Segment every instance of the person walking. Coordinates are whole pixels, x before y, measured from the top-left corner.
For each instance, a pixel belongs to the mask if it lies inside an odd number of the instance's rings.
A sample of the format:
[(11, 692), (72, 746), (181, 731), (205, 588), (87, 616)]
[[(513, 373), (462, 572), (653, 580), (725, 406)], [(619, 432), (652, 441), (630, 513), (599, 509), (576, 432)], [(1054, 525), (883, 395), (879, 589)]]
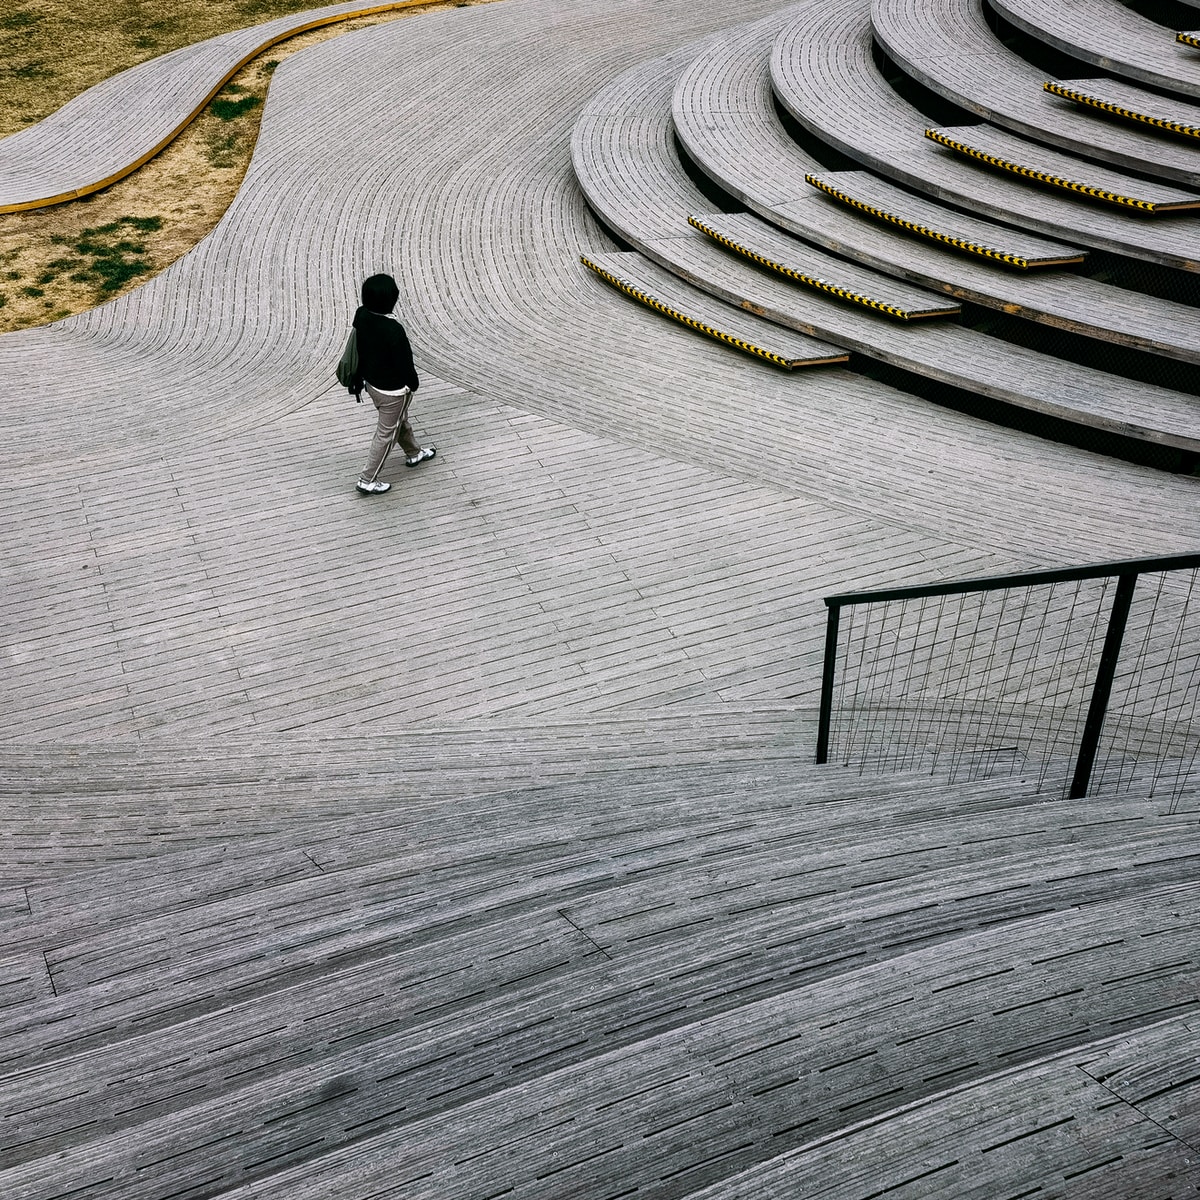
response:
[(354, 391), (364, 387), (377, 409), (377, 423), (366, 464), (356, 483), (358, 492), (369, 495), (387, 492), (392, 485), (378, 479), (393, 444), (399, 444), (405, 453), (407, 467), (414, 467), (436, 456), (436, 446), (420, 446), (414, 436), (408, 415), (412, 397), (419, 387), (419, 381), (406, 331), (393, 312), (399, 297), (399, 287), (389, 274), (375, 274), (364, 280), (361, 291), (361, 304), (354, 317), (360, 371)]

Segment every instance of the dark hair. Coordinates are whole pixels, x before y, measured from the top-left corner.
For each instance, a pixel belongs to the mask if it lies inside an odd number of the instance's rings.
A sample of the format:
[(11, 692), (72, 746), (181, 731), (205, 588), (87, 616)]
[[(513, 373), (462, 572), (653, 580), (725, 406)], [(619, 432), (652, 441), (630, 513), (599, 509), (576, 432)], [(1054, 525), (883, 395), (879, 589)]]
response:
[(364, 281), (361, 291), (362, 304), (371, 311), (383, 314), (391, 313), (399, 297), (399, 289), (394, 279), (388, 274), (375, 274)]

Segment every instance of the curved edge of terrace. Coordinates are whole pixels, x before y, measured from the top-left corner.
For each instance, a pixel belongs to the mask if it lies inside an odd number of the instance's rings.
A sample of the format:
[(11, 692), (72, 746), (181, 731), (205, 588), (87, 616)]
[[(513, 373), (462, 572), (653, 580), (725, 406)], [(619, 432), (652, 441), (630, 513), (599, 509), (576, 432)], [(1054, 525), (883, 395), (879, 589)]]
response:
[(1001, 43), (986, 21), (982, 0), (935, 0), (919, 6), (904, 0), (873, 0), (871, 19), (875, 40), (905, 73), (929, 89), (965, 109), (1014, 132), (1085, 157), (1192, 186), (1200, 185), (1200, 147), (1160, 137), (1134, 127), (1117, 125), (1052, 96), (1045, 87), (1046, 75)]
[(95, 85), (41, 121), (0, 141), (0, 214), (53, 206), (92, 194), (122, 180), (159, 154), (184, 131), (234, 75), (260, 54), (279, 42), (327, 25), (424, 4), (429, 0), (398, 0), (369, 4), (355, 2), (314, 9), (226, 34), (145, 61)]

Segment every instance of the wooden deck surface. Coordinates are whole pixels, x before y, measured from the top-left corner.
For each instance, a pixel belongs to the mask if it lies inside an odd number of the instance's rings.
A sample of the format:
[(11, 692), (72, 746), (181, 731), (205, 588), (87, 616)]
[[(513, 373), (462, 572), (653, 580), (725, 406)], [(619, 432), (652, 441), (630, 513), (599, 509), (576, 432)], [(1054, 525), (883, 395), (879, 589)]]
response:
[[(7, 1200), (580, 1197), (900, 1195), (939, 1185), (1067, 1194), (1195, 1194), (1195, 1082), (1174, 1067), (1197, 1054), (1198, 798), (1099, 797), (1080, 805), (1040, 795), (1019, 775), (962, 786), (923, 776), (876, 778), (810, 764), (825, 593), (1195, 547), (1198, 483), (972, 420), (838, 366), (790, 374), (733, 354), (630, 303), (587, 272), (578, 257), (621, 249), (587, 208), (571, 166), (571, 132), (592, 99), (628, 68), (671, 52), (683, 68), (731, 18), (716, 0), (513, 0), (375, 27), (286, 59), (275, 74), (254, 159), (239, 197), (211, 236), (158, 278), (94, 312), (0, 339), (0, 712), (0, 1194)], [(439, 456), (415, 472), (392, 460), (385, 497), (354, 493), (374, 415), (335, 386), (332, 373), (363, 274), (392, 270), (422, 377), (412, 419)], [(639, 146), (669, 123), (671, 86), (624, 136)], [(739, 19), (770, 17), (774, 0), (745, 0)]]
[(873, 60), (869, 0), (810, 0), (792, 8), (793, 21), (780, 32), (772, 56), (772, 84), (781, 103), (807, 130), (842, 153), (880, 175), (978, 215), (1087, 248), (1096, 248), (1189, 271), (1200, 269), (1200, 258), (1195, 254), (1200, 217), (1182, 212), (1167, 222), (1150, 222), (1142, 214), (1111, 211), (1083, 197), (1054, 194), (1013, 178), (990, 173), (939, 148), (924, 136), (932, 123), (889, 86)]
[(983, 0), (872, 0), (872, 30), (877, 41), (905, 73), (966, 110), (1030, 139), (1059, 147), (1084, 158), (1106, 162), (1123, 171), (1135, 171), (1193, 187), (1200, 185), (1200, 148), (1156, 135), (1149, 126), (1115, 124), (1097, 113), (1083, 110), (1043, 90), (1048, 75), (1004, 46), (988, 24)]

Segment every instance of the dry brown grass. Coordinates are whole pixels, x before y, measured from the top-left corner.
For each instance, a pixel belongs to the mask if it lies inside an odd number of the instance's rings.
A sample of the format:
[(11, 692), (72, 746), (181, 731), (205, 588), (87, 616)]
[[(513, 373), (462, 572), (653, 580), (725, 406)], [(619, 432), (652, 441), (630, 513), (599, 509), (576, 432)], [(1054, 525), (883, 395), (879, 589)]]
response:
[[(211, 230), (236, 195), (256, 142), (261, 107), (274, 66), (291, 53), (352, 30), (437, 9), (486, 3), (491, 0), (452, 0), (323, 27), (271, 47), (261, 58), (247, 65), (168, 148), (132, 175), (89, 197), (44, 209), (0, 215), (0, 332), (41, 324), (85, 310), (129, 290), (174, 262)], [(139, 61), (228, 30), (313, 7), (311, 0), (212, 0), (202, 5), (181, 5), (164, 16), (164, 7), (127, 0), (23, 0), (13, 13), (0, 16), (0, 93), (13, 102), (0, 114), (0, 134), (42, 117), (88, 86)]]

